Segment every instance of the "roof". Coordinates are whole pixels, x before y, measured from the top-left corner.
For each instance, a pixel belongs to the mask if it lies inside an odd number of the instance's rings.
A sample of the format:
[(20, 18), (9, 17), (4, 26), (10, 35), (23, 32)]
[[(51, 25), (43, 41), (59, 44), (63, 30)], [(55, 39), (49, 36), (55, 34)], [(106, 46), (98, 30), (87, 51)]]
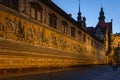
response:
[(53, 2), (50, 0), (51, 1), (47, 0), (39, 0), (41, 1), (51, 8), (52, 9), (54, 10), (58, 13), (64, 17), (68, 20), (75, 25), (77, 26), (75, 27), (77, 27), (92, 37), (98, 41), (102, 43), (100, 40), (93, 35), (91, 34), (86, 30), (81, 27), (81, 25), (68, 14), (63, 10), (59, 7)]
[(71, 16), (72, 15), (67, 13), (54, 3), (53, 1), (49, 0), (39, 0), (41, 1), (51, 8), (52, 9), (58, 13), (72, 23), (77, 27), (87, 33), (88, 32), (84, 29), (82, 27), (76, 20), (71, 17)]
[[(112, 33), (112, 22), (109, 22), (99, 21), (97, 25), (95, 26), (97, 27), (87, 27), (87, 31), (91, 33), (91, 34), (95, 36), (96, 32), (96, 30), (100, 29), (103, 33), (104, 35), (106, 33), (106, 29), (108, 29), (108, 33)], [(99, 39), (99, 38), (98, 37), (98, 39)]]
[(91, 33), (92, 34), (94, 34), (96, 30), (96, 28), (92, 27), (87, 27), (87, 31)]
[(120, 33), (116, 33), (116, 34), (113, 35), (115, 36), (120, 36)]
[(109, 31), (107, 32), (112, 33), (112, 22), (103, 22), (99, 21), (96, 27), (97, 28), (103, 29), (101, 30), (105, 32), (107, 28), (108, 30)]

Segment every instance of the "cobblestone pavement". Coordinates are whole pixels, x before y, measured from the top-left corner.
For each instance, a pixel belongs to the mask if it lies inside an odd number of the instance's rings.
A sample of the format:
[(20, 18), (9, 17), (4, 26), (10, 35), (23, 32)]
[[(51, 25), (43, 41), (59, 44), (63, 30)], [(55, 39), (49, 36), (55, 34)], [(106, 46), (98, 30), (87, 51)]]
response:
[(84, 67), (77, 69), (68, 70), (56, 72), (52, 71), (54, 72), (39, 73), (33, 74), (25, 74), (20, 76), (19, 74), (6, 75), (2, 75), (1, 73), (0, 78), (0, 80), (120, 80), (120, 69), (119, 67), (117, 71), (113, 71), (111, 66), (107, 65), (102, 66), (104, 65), (100, 66), (96, 66)]

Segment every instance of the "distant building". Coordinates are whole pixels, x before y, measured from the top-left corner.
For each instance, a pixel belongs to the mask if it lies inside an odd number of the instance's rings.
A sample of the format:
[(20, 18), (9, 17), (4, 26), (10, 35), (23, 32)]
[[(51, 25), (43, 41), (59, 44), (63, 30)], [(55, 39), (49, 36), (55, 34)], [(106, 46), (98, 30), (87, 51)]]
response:
[(112, 19), (111, 22), (105, 22), (105, 18), (103, 9), (102, 6), (99, 14), (99, 19), (98, 17), (99, 20), (96, 26), (97, 27), (88, 27), (87, 30), (92, 34), (102, 41), (104, 44), (106, 48), (105, 48), (107, 52), (106, 54), (109, 58), (109, 60), (107, 61), (111, 62), (112, 60), (113, 50), (114, 52), (113, 48), (113, 44), (112, 46), (113, 42), (113, 38), (112, 27)]
[(115, 35), (114, 33), (114, 48), (120, 47), (120, 33), (116, 33)]
[(116, 33), (115, 35), (114, 33), (114, 59), (118, 61), (120, 64), (120, 33)]

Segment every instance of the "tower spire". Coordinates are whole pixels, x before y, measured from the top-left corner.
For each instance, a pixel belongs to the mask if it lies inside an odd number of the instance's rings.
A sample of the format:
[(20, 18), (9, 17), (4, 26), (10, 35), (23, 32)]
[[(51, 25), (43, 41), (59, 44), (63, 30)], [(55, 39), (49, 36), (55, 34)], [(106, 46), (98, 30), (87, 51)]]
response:
[(80, 22), (82, 18), (81, 16), (80, 5), (80, 0), (79, 1), (79, 9), (78, 14), (77, 21)]
[(101, 7), (102, 9), (103, 1), (103, 0), (101, 0)]
[(86, 29), (86, 18), (81, 16), (80, 5), (80, 0), (79, 1), (79, 8), (78, 12), (77, 21), (80, 25), (82, 28)]
[(80, 12), (80, 0), (79, 1), (79, 14)]
[(101, 9), (99, 15), (99, 19), (98, 17), (99, 21), (103, 21), (104, 23), (105, 18), (103, 8), (101, 5)]

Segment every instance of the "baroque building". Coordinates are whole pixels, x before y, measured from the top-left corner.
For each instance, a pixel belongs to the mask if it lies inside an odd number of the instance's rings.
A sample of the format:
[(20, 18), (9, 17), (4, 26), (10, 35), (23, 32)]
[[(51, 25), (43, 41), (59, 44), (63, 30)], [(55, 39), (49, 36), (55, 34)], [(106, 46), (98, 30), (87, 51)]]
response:
[(120, 33), (116, 33), (115, 35), (114, 33), (114, 48), (120, 47)]
[(120, 33), (116, 33), (115, 35), (114, 33), (114, 55), (113, 57), (116, 61), (117, 59), (117, 61), (120, 65)]
[(0, 25), (0, 70), (1, 72), (5, 70), (8, 71), (13, 71), (22, 70), (26, 71), (29, 69), (34, 70), (45, 69), (64, 68), (78, 66), (83, 65), (104, 64), (106, 63), (106, 52), (105, 47), (102, 41), (98, 39), (94, 36), (87, 32), (86, 28), (85, 17), (83, 18), (81, 17), (80, 8), (79, 10), (78, 17), (78, 21), (76, 21), (68, 14), (60, 8), (54, 3), (50, 0), (0, 0), (0, 20), (1, 18)]
[(102, 41), (105, 46), (106, 54), (106, 55), (108, 58), (107, 59), (108, 63), (111, 63), (113, 60), (114, 49), (113, 42), (114, 37), (113, 39), (114, 36), (112, 32), (112, 19), (111, 22), (105, 22), (105, 18), (103, 8), (102, 6), (99, 13), (99, 17), (98, 18), (99, 20), (96, 26), (97, 27), (88, 27), (87, 29), (91, 34), (96, 36), (98, 39)]

